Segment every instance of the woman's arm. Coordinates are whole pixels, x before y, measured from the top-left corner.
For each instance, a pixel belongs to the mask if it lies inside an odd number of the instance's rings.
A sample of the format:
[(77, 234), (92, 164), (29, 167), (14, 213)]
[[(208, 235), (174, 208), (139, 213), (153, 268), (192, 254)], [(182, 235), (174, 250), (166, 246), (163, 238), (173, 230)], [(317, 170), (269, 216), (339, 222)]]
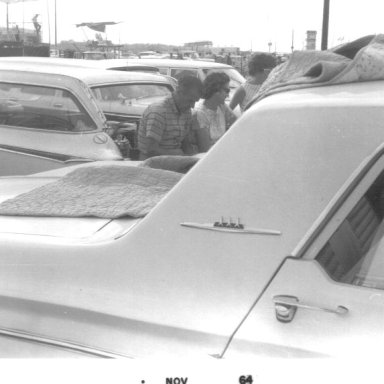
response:
[(211, 145), (211, 141), (209, 127), (209, 123), (201, 112), (198, 111), (194, 111), (192, 121), (192, 131), (194, 134), (196, 141), (197, 148), (199, 153), (206, 152), (210, 149)]
[(225, 130), (228, 130), (233, 123), (234, 123), (237, 118), (237, 117), (233, 111), (225, 104), (222, 106), (224, 110), (225, 121), (226, 125)]
[(233, 96), (229, 104), (229, 106), (232, 110), (236, 108), (237, 106), (237, 105), (241, 104), (244, 99), (246, 95), (244, 88), (241, 86), (239, 87), (238, 87)]
[(207, 152), (210, 148), (211, 147), (211, 143), (210, 136), (208, 128), (202, 128), (195, 131), (196, 135), (197, 144), (199, 153), (203, 152)]

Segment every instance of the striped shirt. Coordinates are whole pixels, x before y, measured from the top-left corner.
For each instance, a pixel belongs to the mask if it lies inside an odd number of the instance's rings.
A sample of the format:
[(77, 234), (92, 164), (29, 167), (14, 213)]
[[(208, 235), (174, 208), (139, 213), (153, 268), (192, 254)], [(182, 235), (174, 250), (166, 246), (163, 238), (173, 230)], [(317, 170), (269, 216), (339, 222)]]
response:
[(179, 111), (175, 103), (173, 96), (172, 95), (159, 102), (150, 105), (145, 111), (141, 120), (138, 133), (138, 147), (142, 155), (147, 155), (147, 138), (150, 137), (159, 143), (159, 147), (164, 150), (170, 150), (180, 149), (183, 141), (190, 132), (192, 128), (192, 117), (191, 110), (184, 112)]
[(242, 86), (245, 92), (245, 96), (240, 106), (242, 112), (244, 109), (247, 105), (253, 98), (258, 92), (262, 84), (252, 84), (247, 81), (242, 85)]

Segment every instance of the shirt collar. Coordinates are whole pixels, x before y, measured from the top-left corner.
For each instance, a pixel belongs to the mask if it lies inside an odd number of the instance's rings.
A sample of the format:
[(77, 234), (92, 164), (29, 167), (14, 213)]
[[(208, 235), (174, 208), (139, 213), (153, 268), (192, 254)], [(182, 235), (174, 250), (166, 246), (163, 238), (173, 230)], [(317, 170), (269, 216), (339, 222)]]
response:
[(171, 97), (169, 99), (171, 105), (174, 110), (174, 112), (178, 114), (179, 115), (191, 115), (191, 109), (187, 109), (189, 110), (183, 112), (179, 110), (179, 109), (176, 102), (174, 97), (174, 93), (172, 93)]
[(177, 114), (181, 115), (182, 113), (179, 109), (175, 100), (175, 97), (173, 92), (170, 98), (171, 103), (172, 107)]

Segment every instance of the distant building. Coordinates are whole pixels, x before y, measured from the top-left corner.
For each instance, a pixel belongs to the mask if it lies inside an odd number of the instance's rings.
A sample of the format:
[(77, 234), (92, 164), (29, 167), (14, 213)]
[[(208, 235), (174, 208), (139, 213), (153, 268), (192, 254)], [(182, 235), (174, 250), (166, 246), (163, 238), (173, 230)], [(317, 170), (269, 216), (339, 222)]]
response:
[(36, 30), (21, 28), (16, 25), (13, 27), (5, 28), (0, 26), (0, 57), (11, 56), (37, 56), (48, 57), (50, 53), (50, 48), (49, 44), (43, 43), (41, 41), (41, 34), (36, 32)]
[(227, 54), (236, 55), (240, 54), (240, 48), (231, 46), (232, 47), (214, 47), (212, 48), (212, 52), (217, 55), (225, 55)]
[(16, 26), (8, 28), (4, 27), (0, 27), (0, 41), (17, 42), (21, 41), (27, 45), (33, 45), (41, 43), (41, 35), (36, 33), (35, 29), (21, 28), (16, 25)]
[(212, 49), (213, 45), (212, 41), (199, 41), (195, 42), (185, 43), (183, 49), (186, 50), (194, 51), (203, 56), (212, 53)]
[(306, 50), (315, 50), (316, 48), (316, 41), (317, 31), (313, 30), (308, 30), (306, 33), (307, 37), (306, 38)]
[(122, 57), (122, 51), (123, 45), (119, 44), (114, 44), (108, 40), (90, 40), (86, 42), (76, 42), (72, 40), (68, 41), (62, 41), (58, 44), (59, 56), (68, 58), (103, 59), (114, 59)]

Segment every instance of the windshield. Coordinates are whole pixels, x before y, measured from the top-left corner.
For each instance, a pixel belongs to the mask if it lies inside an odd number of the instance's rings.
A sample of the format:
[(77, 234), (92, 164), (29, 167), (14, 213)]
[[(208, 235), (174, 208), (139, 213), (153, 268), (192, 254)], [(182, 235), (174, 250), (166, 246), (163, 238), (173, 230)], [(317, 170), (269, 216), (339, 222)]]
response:
[(170, 95), (172, 91), (169, 85), (163, 84), (131, 84), (126, 84), (110, 85), (95, 87), (92, 89), (95, 96), (97, 100), (102, 101), (132, 101), (140, 99), (145, 99), (163, 97)]
[(245, 82), (245, 79), (236, 69), (232, 68), (213, 68), (211, 69), (203, 69), (204, 74), (207, 75), (213, 72), (222, 72), (227, 74), (230, 78), (230, 88), (237, 88), (242, 84)]

